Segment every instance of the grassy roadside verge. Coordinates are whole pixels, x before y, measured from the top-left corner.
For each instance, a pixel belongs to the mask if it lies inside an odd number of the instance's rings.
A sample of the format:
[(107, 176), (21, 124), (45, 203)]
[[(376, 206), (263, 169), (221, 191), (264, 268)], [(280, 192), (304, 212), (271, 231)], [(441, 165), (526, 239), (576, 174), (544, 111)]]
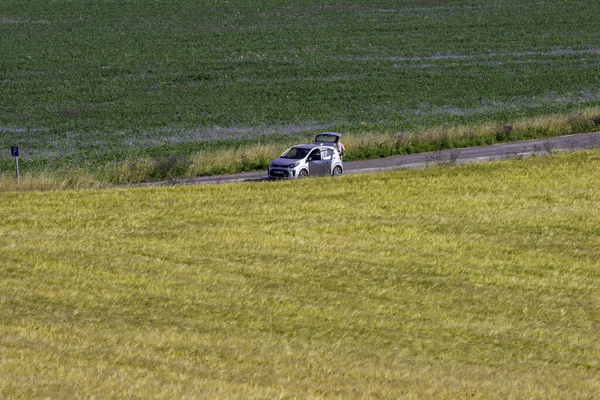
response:
[(525, 160), (290, 182), (211, 186), (15, 193), (0, 193), (0, 350), (0, 396), (5, 398), (68, 397), (221, 398), (474, 398), (591, 399), (600, 389), (599, 291), (600, 227), (599, 151), (587, 151)]
[[(234, 144), (186, 155), (167, 154), (155, 157), (142, 157), (104, 164), (93, 169), (44, 170), (27, 173), (26, 164), (21, 185), (15, 185), (13, 173), (6, 172), (0, 176), (0, 190), (41, 190), (67, 188), (89, 188), (183, 178), (266, 169), (270, 161), (296, 142), (289, 141), (275, 144), (248, 144), (241, 146)], [(406, 132), (364, 133), (360, 136), (348, 135), (343, 138), (347, 151), (346, 160), (348, 161), (490, 144), (538, 138), (553, 137), (567, 134), (588, 132), (600, 129), (600, 108), (588, 108), (565, 115), (553, 115), (526, 119), (505, 124), (491, 123), (467, 126), (459, 126), (447, 125), (422, 131)], [(311, 137), (306, 137), (304, 141), (309, 142)]]

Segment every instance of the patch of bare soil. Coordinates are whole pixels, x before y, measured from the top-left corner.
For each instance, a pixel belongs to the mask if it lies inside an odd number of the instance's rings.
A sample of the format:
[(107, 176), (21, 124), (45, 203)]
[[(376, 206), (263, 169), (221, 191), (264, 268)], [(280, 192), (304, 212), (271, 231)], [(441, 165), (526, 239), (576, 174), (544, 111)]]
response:
[(20, 18), (18, 18), (10, 17), (0, 16), (0, 24), (16, 24), (21, 23), (24, 21)]
[(47, 24), (51, 22), (47, 20), (41, 20), (35, 21), (25, 20), (21, 18), (17, 17), (0, 16), (0, 24), (33, 24), (31, 23), (40, 24)]

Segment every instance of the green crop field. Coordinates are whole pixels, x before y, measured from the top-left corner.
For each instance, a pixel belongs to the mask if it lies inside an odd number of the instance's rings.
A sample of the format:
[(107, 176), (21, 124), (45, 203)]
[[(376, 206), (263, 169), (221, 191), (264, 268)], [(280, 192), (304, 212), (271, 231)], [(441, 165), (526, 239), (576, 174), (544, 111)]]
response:
[[(282, 152), (284, 145), (305, 140), (318, 130), (338, 130), (357, 137), (368, 134), (390, 135), (450, 125), (504, 124), (546, 115), (578, 116), (578, 111), (600, 105), (600, 6), (596, 0), (493, 1), (489, 0), (377, 0), (327, 1), (301, 0), (286, 2), (275, 0), (75, 1), (5, 0), (0, 3), (0, 164), (2, 172), (11, 171), (9, 146), (21, 146), (23, 169), (33, 171), (81, 168), (106, 180), (107, 163), (126, 165), (143, 158), (178, 157), (184, 167), (167, 172), (181, 176), (189, 164), (186, 158), (221, 148), (237, 148), (275, 142)], [(591, 122), (574, 130), (589, 129), (600, 124), (598, 112)], [(138, 181), (163, 178), (159, 172), (150, 172)], [(264, 161), (257, 161), (246, 168), (264, 167)]]
[(184, 187), (0, 193), (0, 398), (366, 398), (593, 399), (600, 391), (600, 154), (598, 150), (513, 161), (298, 181)]

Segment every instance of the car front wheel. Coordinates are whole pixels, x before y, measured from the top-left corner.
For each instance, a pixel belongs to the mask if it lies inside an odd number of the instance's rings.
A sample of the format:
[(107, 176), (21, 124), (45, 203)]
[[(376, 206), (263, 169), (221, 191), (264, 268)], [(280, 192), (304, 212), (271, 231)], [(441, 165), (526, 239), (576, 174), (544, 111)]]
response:
[(339, 166), (335, 166), (332, 172), (332, 175), (336, 176), (337, 175), (341, 175), (342, 173), (342, 167), (338, 165)]
[(298, 174), (298, 178), (304, 178), (308, 176), (308, 171), (305, 169), (301, 169)]

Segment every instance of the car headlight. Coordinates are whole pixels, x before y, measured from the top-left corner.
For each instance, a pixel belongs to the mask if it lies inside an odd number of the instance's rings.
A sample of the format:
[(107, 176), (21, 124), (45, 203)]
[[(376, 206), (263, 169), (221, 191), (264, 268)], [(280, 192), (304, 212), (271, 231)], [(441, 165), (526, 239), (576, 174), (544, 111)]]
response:
[(288, 167), (286, 168), (294, 168), (298, 166), (299, 164), (299, 162), (295, 162), (286, 166)]

